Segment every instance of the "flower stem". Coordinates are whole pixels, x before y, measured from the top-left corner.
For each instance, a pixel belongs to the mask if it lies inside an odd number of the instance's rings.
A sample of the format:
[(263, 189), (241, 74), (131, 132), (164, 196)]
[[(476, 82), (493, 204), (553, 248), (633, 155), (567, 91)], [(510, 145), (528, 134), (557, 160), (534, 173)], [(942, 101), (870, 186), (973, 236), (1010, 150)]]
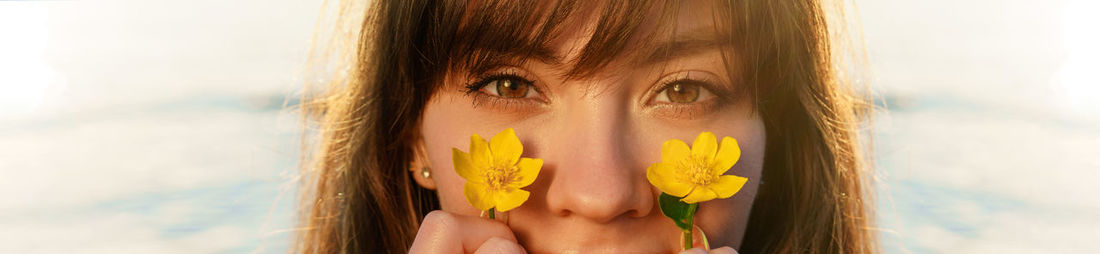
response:
[(495, 219), (495, 208), (490, 208), (488, 211), (488, 218), (491, 220)]
[(687, 225), (687, 229), (682, 229), (684, 242), (684, 250), (692, 249), (694, 244), (693, 235), (692, 235), (694, 228), (694, 215), (697, 210), (699, 204), (690, 204), (687, 211), (685, 221)]
[[(695, 243), (694, 239), (693, 239), (691, 234), (692, 230), (683, 230), (684, 234), (684, 250), (691, 250)], [(691, 223), (691, 219), (690, 219), (686, 221), (690, 221), (686, 223)], [(692, 224), (692, 227), (694, 227), (694, 224)]]
[(692, 230), (683, 230), (684, 251), (693, 248)]

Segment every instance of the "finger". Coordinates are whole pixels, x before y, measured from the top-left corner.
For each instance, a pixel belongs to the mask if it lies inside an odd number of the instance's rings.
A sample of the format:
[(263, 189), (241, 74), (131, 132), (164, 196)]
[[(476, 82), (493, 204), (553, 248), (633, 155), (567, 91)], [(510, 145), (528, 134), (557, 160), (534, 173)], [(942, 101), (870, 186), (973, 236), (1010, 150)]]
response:
[(701, 248), (694, 248), (686, 250), (680, 252), (679, 254), (708, 254), (706, 253), (708, 252)]
[(502, 238), (496, 237), (492, 237), (479, 247), (475, 253), (476, 254), (525, 254), (526, 252), (522, 247), (512, 240), (507, 240)]
[(416, 237), (409, 251), (411, 253), (454, 253), (457, 249), (462, 253), (471, 253), (492, 237), (497, 237), (505, 240), (516, 241), (514, 234), (507, 226), (497, 221), (467, 216), (457, 215), (442, 211), (432, 211), (426, 216), (419, 229)]
[(738, 254), (738, 252), (732, 248), (727, 246), (726, 247), (716, 248), (718, 249), (713, 249), (708, 253), (713, 254)]

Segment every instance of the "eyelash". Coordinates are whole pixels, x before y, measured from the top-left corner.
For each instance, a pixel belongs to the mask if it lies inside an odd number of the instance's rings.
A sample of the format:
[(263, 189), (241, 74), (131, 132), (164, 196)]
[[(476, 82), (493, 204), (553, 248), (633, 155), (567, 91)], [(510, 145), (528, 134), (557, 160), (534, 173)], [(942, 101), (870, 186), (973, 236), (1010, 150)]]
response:
[[(654, 109), (660, 114), (676, 118), (695, 118), (714, 111), (729, 102), (731, 91), (721, 86), (706, 78), (692, 78), (686, 75), (682, 77), (662, 82), (660, 86), (651, 93), (647, 103), (654, 104)], [(700, 88), (712, 94), (714, 98), (688, 103), (664, 102), (656, 102), (657, 97), (669, 89), (675, 84), (687, 84), (696, 85)]]
[(534, 103), (528, 100), (540, 100), (541, 98), (537, 99), (531, 98), (517, 98), (513, 99), (485, 93), (481, 91), (483, 89), (493, 81), (500, 80), (509, 80), (518, 81), (529, 86), (534, 92), (541, 96), (543, 90), (535, 85), (535, 81), (523, 77), (513, 72), (505, 72), (501, 73), (489, 74), (474, 79), (474, 82), (467, 84), (464, 89), (465, 94), (473, 97), (474, 106), (477, 107), (485, 103), (491, 106), (498, 107), (505, 110), (511, 107), (518, 106), (529, 103)]

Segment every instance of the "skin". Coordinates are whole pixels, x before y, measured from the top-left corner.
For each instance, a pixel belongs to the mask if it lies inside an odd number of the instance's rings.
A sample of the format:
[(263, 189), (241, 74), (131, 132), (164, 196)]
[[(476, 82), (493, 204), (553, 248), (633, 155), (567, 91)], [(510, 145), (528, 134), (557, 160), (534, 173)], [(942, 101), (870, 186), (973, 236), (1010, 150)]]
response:
[[(416, 171), (410, 172), (421, 186), (437, 190), (442, 209), (426, 216), (410, 253), (452, 253), (459, 249), (466, 253), (671, 253), (681, 251), (680, 232), (670, 220), (662, 215), (656, 203), (659, 191), (646, 181), (646, 167), (660, 160), (660, 147), (667, 139), (680, 139), (690, 144), (700, 132), (707, 131), (737, 139), (742, 152), (739, 162), (727, 173), (748, 177), (749, 181), (739, 193), (728, 199), (718, 199), (701, 203), (695, 222), (707, 235), (712, 246), (731, 246), (708, 251), (712, 253), (732, 253), (741, 243), (761, 173), (765, 138), (763, 122), (753, 109), (750, 98), (712, 91), (713, 97), (702, 96), (690, 103), (661, 101), (665, 81), (687, 77), (706, 80), (718, 87), (737, 87), (736, 80), (730, 80), (721, 52), (731, 48), (707, 48), (656, 63), (639, 63), (634, 55), (623, 55), (589, 77), (566, 80), (562, 75), (590, 37), (597, 17), (591, 13), (579, 14), (566, 24), (565, 33), (552, 43), (554, 52), (565, 62), (548, 63), (535, 60), (496, 69), (489, 73), (510, 73), (535, 82), (525, 98), (503, 98), (484, 88), (468, 94), (464, 87), (477, 80), (467, 80), (467, 73), (455, 73), (426, 105), (421, 128), (423, 140), (416, 146), (423, 151), (415, 163), (431, 168), (431, 178), (424, 178)], [(533, 193), (523, 205), (508, 212), (506, 222), (477, 218), (480, 213), (467, 202), (463, 193), (464, 180), (453, 170), (451, 148), (467, 151), (471, 133), (489, 138), (506, 128), (514, 128), (524, 147), (523, 157), (543, 159), (545, 163), (536, 181), (524, 189)], [(704, 36), (715, 30), (713, 20), (706, 3), (693, 3), (681, 8), (675, 39)], [(632, 41), (625, 52), (646, 52), (642, 45)], [(708, 253), (699, 248), (690, 253)]]

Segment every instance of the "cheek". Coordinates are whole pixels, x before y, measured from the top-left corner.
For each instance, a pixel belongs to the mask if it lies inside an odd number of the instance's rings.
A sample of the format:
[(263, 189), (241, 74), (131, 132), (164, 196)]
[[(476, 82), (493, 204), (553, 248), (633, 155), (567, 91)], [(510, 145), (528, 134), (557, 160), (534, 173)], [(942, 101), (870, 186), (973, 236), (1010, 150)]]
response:
[(468, 150), (470, 134), (477, 133), (485, 138), (485, 133), (479, 133), (474, 129), (477, 125), (473, 112), (469, 111), (469, 107), (456, 107), (457, 99), (444, 95), (430, 101), (425, 108), (421, 129), (422, 136), (432, 172), (432, 179), (435, 183), (438, 196), (442, 210), (454, 213), (478, 216), (480, 212), (468, 204), (463, 193), (464, 180), (455, 172), (452, 162), (452, 147), (466, 152)]
[[(737, 164), (741, 167), (735, 166), (733, 174), (744, 176), (750, 178), (745, 186), (731, 198), (709, 201), (700, 206), (696, 219), (699, 226), (703, 231), (707, 232), (712, 244), (719, 243), (723, 245), (739, 248), (745, 232), (753, 202), (759, 186), (759, 172), (762, 167), (761, 160), (746, 161), (747, 157), (743, 155), (742, 160)], [(756, 176), (747, 173), (753, 170), (757, 172)]]

